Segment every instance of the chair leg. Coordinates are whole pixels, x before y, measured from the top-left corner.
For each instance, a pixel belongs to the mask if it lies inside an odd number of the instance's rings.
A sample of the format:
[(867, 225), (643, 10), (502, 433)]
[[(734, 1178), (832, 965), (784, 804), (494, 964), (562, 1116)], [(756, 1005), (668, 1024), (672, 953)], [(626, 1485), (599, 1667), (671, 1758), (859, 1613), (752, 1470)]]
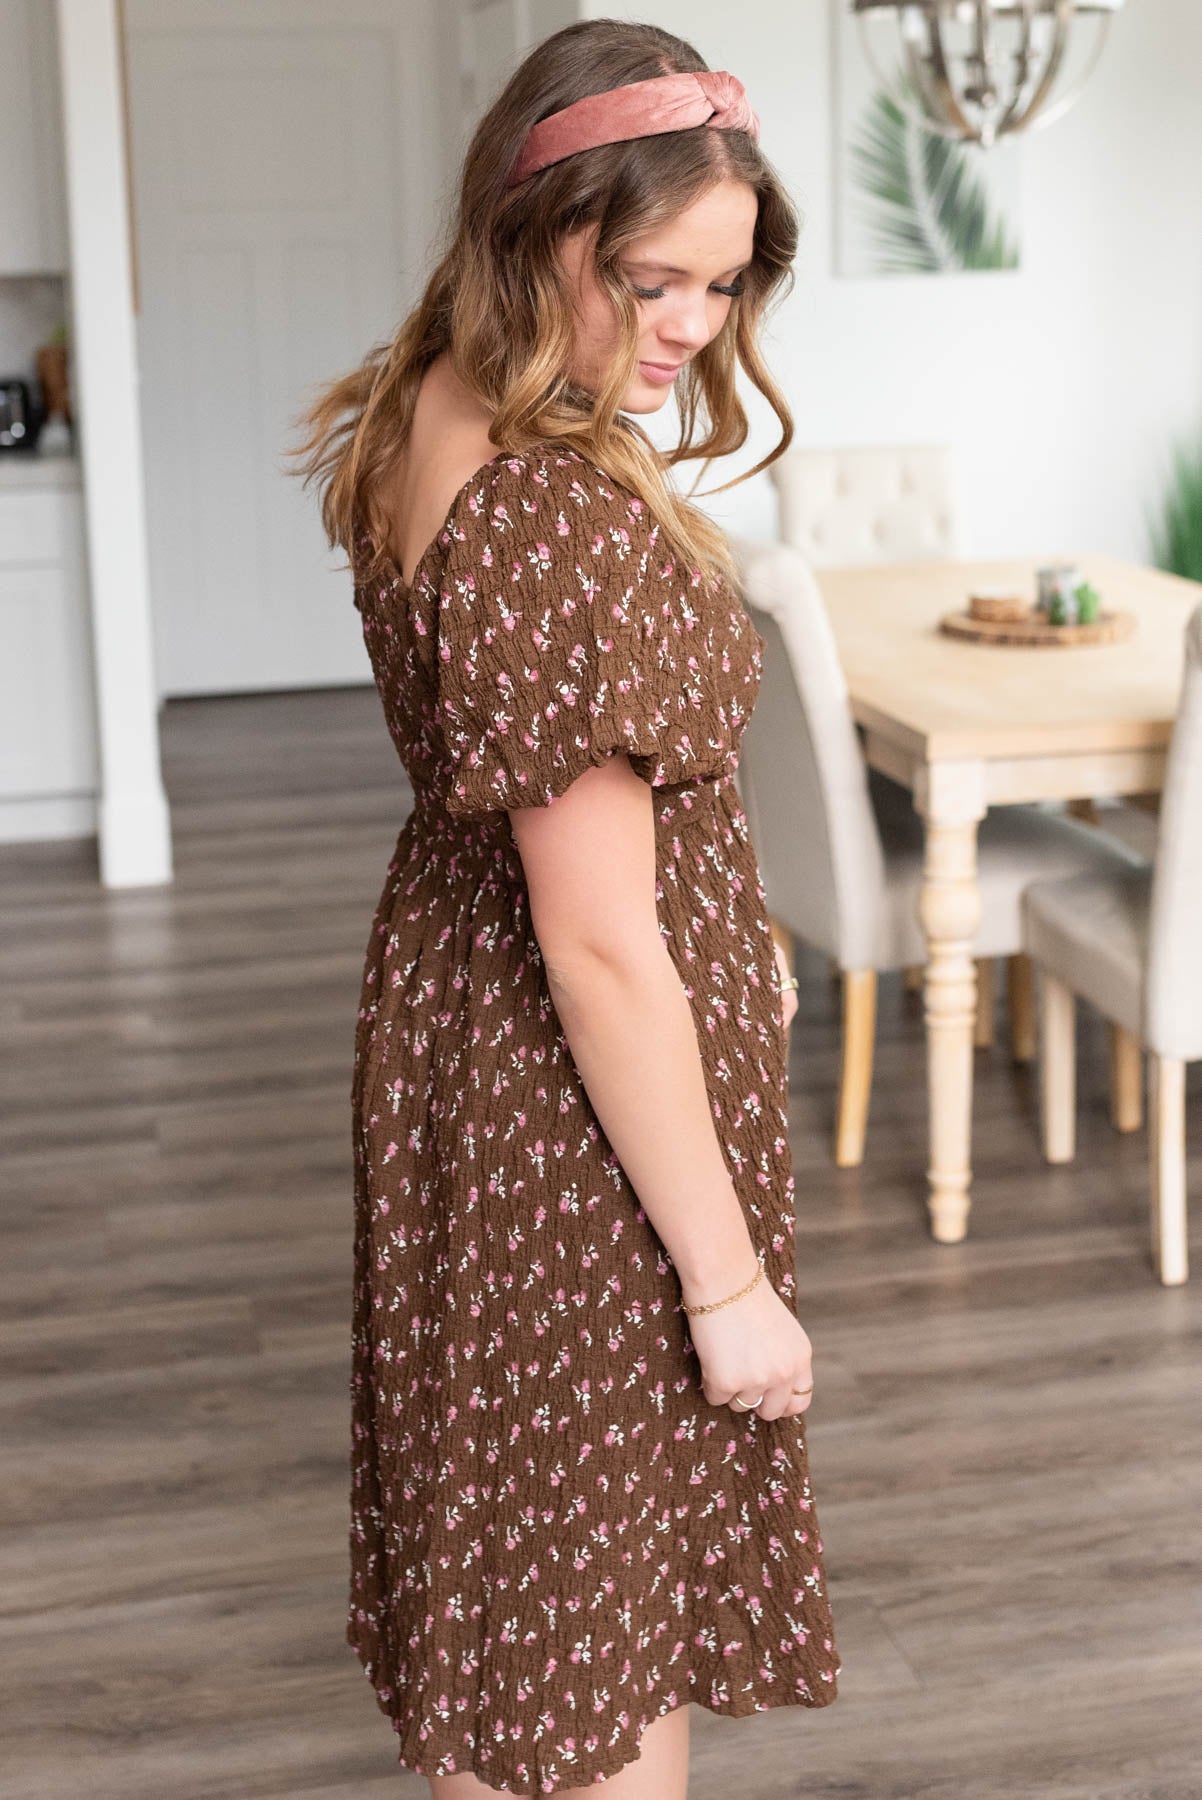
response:
[(1153, 1261), (1160, 1280), (1165, 1285), (1180, 1285), (1188, 1279), (1188, 1242), (1186, 1213), (1185, 1148), (1185, 1064), (1180, 1059), (1151, 1056), (1151, 1218)]
[(1052, 1164), (1072, 1162), (1075, 1153), (1075, 998), (1070, 987), (1041, 969), (1042, 1026), (1041, 1086), (1043, 1145), (1046, 1160)]
[(995, 977), (995, 963), (993, 958), (976, 959), (976, 1005), (974, 1029), (974, 1048), (988, 1049), (993, 1046), (995, 1039), (996, 988)]
[(877, 973), (871, 970), (845, 971), (843, 978), (843, 1013), (842, 1058), (836, 1129), (835, 1162), (838, 1167), (856, 1167), (862, 1163), (873, 1070), (877, 987)]
[(1007, 1003), (1013, 1062), (1022, 1064), (1033, 1062), (1037, 1053), (1037, 1028), (1034, 969), (1031, 958), (1024, 953), (1009, 956), (1007, 964)]
[(1110, 1107), (1112, 1124), (1117, 1131), (1127, 1133), (1138, 1131), (1143, 1123), (1143, 1059), (1141, 1041), (1130, 1032), (1112, 1023), (1110, 1027)]

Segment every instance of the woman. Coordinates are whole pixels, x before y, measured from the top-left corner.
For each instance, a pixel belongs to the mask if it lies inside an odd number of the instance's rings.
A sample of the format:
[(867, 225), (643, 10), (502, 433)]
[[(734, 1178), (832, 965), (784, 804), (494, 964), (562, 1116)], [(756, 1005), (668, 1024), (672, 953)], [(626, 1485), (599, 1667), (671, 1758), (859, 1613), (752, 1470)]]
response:
[[(428, 1775), (434, 1800), (497, 1792), (570, 1795), (604, 1782), (618, 1800), (679, 1800), (686, 1794), (689, 1702), (729, 1715), (833, 1701), (839, 1673), (806, 1454), (812, 1347), (793, 1310), (793, 1186), (787, 1130), (787, 1028), (794, 1006), (733, 778), (764, 649), (739, 600), (722, 534), (664, 480), (664, 460), (634, 421), (678, 395), (688, 456), (722, 455), (745, 441), (736, 361), (792, 427), (756, 349), (756, 330), (796, 251), (796, 214), (757, 149), (758, 123), (738, 82), (660, 29), (603, 19), (567, 27), (531, 52), (480, 124), (467, 154), (454, 241), (397, 338), (324, 393), (311, 414), (306, 468), (322, 485), (327, 534), (352, 554), (356, 598), (384, 709), (415, 794), (373, 922), (363, 981), (352, 1092), (356, 1184), (351, 1581), (348, 1636), (400, 1740), (400, 1764)], [(710, 422), (703, 442), (689, 442), (700, 405)]]

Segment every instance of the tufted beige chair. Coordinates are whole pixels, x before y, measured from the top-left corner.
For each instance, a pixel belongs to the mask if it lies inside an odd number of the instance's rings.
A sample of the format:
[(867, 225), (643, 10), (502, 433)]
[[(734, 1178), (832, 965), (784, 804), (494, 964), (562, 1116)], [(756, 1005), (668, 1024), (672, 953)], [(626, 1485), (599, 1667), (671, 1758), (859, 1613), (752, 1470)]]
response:
[[(791, 447), (769, 470), (778, 500), (778, 537), (800, 549), (814, 568), (950, 557), (958, 555), (954, 463), (951, 451), (942, 445), (818, 449)], [(1100, 796), (1070, 801), (1067, 811), (1127, 841), (1155, 831), (1156, 796), (1117, 801)], [(978, 967), (978, 1046), (992, 1042), (994, 965), (986, 962)], [(1027, 986), (1031, 974), (1021, 956), (1010, 964), (1011, 981)], [(920, 970), (909, 971), (910, 986), (920, 985)]]
[(1082, 996), (1151, 1057), (1151, 1220), (1153, 1261), (1162, 1284), (1177, 1285), (1188, 1279), (1185, 1155), (1185, 1068), (1202, 1056), (1202, 606), (1198, 606), (1187, 625), (1182, 693), (1169, 752), (1154, 855), (1149, 862), (1117, 844), (1108, 865), (1067, 878), (1039, 880), (1028, 888), (1023, 902), (1025, 944), (1039, 971), (1042, 994), (1042, 1084), (1044, 1149), (1049, 1162), (1069, 1162), (1075, 1151), (1075, 996)]
[[(877, 972), (925, 962), (926, 947), (917, 916), (924, 847), (923, 823), (900, 789), (870, 777), (859, 745), (837, 649), (814, 573), (795, 547), (727, 534), (739, 567), (744, 603), (766, 645), (759, 697), (742, 738), (738, 786), (758, 855), (770, 913), (778, 927), (829, 956), (841, 974), (843, 989), (843, 1051), (835, 1145), (835, 1162), (850, 1167), (862, 1161), (871, 1084)], [(1031, 806), (993, 808), (979, 827), (979, 870), (984, 911), (975, 946), (978, 957), (1010, 956), (1021, 948), (1020, 896), (1037, 874), (1072, 874), (1109, 865), (1099, 832)]]
[[(778, 537), (799, 549), (813, 567), (893, 562), (956, 556), (958, 549), (953, 452), (941, 444), (823, 449), (792, 447), (769, 470), (778, 501)], [(1010, 963), (1008, 994), (1017, 1055), (1026, 1060), (1034, 1054), (1031, 971), (1021, 955)], [(977, 966), (978, 999), (976, 1044), (984, 1048), (993, 1042), (995, 974), (993, 962), (984, 958)], [(907, 985), (914, 990), (922, 988), (922, 968), (915, 966), (906, 971)], [(892, 786), (882, 777), (873, 779), (879, 796), (888, 795)]]
[(940, 445), (833, 449), (791, 448), (768, 470), (777, 494), (780, 540), (798, 547), (813, 567), (913, 560), (957, 555), (953, 462), (950, 451)]

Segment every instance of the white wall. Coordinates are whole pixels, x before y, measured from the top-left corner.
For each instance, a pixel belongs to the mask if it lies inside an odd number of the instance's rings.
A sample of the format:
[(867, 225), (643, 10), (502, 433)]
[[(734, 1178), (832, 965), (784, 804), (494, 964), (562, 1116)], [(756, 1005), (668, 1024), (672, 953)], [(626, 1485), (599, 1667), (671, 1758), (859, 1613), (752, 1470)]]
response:
[[(776, 313), (769, 344), (771, 364), (795, 414), (798, 443), (811, 445), (946, 441), (956, 449), (963, 554), (1105, 552), (1138, 558), (1146, 554), (1144, 511), (1159, 490), (1167, 442), (1180, 429), (1202, 430), (1202, 108), (1198, 102), (1202, 9), (1194, 0), (1130, 0), (1116, 18), (1102, 63), (1074, 109), (1021, 146), (1023, 269), (1010, 273), (844, 280), (833, 275), (830, 0), (762, 0), (734, 9), (722, 0), (588, 0), (587, 13), (652, 21), (692, 41), (712, 68), (727, 68), (743, 81), (762, 122), (762, 144), (806, 218), (793, 295)], [(762, 477), (709, 506), (734, 530), (770, 530), (774, 515), (771, 491)], [(733, 460), (747, 468), (775, 441), (771, 414), (754, 394), (752, 453)]]

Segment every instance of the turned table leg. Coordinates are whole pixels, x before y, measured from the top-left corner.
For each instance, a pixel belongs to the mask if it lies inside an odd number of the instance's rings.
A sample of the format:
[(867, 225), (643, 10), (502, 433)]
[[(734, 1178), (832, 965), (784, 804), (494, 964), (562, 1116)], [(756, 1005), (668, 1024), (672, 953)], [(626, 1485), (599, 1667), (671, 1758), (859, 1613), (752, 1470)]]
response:
[(929, 948), (924, 992), (927, 1041), (930, 1164), (928, 1205), (932, 1235), (943, 1243), (963, 1240), (970, 1203), (970, 1159), (974, 1031), (976, 1016), (976, 976), (972, 951), (982, 911), (977, 869), (977, 823), (985, 812), (983, 768), (978, 762), (928, 764), (916, 785), (916, 802), (926, 821), (924, 872), (918, 911)]

